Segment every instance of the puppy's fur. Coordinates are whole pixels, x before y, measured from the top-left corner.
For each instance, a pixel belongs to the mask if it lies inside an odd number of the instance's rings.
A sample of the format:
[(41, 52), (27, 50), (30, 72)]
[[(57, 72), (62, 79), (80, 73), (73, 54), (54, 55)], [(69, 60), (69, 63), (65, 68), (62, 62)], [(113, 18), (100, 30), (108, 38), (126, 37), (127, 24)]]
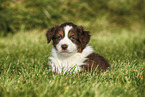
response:
[(52, 27), (48, 30), (46, 34), (48, 43), (52, 40), (53, 40), (53, 45), (54, 47), (52, 48), (51, 57), (48, 58), (52, 61), (49, 62), (50, 70), (53, 71), (60, 73), (71, 72), (89, 71), (93, 71), (97, 68), (102, 71), (107, 70), (105, 69), (109, 68), (109, 65), (106, 59), (103, 57), (95, 53), (91, 47), (87, 45), (90, 39), (89, 31), (85, 31), (82, 26), (78, 26), (72, 23), (68, 22), (60, 25), (56, 25)]

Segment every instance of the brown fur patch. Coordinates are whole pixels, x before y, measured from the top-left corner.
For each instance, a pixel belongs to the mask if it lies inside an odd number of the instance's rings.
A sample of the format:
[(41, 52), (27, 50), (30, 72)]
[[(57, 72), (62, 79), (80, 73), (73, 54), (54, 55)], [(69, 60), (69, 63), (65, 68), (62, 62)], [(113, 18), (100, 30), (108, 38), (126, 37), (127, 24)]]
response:
[(75, 29), (73, 29), (69, 31), (68, 38), (73, 42), (76, 44), (77, 44), (78, 36), (77, 32), (75, 31), (73, 30)]
[(76, 38), (77, 36), (77, 34), (71, 30), (70, 29), (68, 36), (69, 38), (73, 36), (74, 37)]
[(89, 31), (85, 31), (82, 26), (77, 26), (78, 36), (78, 41), (81, 43), (77, 46), (79, 46), (78, 49), (79, 52), (82, 52), (83, 50), (89, 42), (90, 40), (90, 38)]
[(95, 53), (93, 53), (89, 55), (88, 54), (87, 59), (84, 63), (85, 63), (87, 64), (82, 66), (82, 67), (84, 70), (85, 71), (93, 71), (97, 69), (97, 67), (99, 71), (103, 71), (107, 69), (109, 69), (109, 64), (107, 60), (102, 56)]
[(47, 32), (46, 31), (46, 35), (48, 43), (50, 42), (57, 31), (57, 29), (60, 27), (57, 25), (54, 26), (49, 28)]
[(61, 39), (64, 38), (64, 33), (63, 29), (59, 27), (57, 30), (56, 34), (54, 34), (53, 39), (52, 37), (54, 48), (56, 45), (57, 44), (58, 44)]

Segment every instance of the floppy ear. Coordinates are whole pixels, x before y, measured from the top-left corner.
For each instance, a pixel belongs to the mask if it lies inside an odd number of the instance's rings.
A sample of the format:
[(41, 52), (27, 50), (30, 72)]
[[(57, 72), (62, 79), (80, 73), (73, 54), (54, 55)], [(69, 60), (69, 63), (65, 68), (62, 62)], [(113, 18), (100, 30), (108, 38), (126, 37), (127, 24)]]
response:
[(90, 39), (89, 31), (84, 31), (83, 27), (81, 26), (76, 27), (78, 28), (78, 33), (80, 45), (81, 45), (80, 52), (85, 48), (88, 43), (89, 43)]
[(48, 32), (47, 30), (46, 35), (48, 43), (52, 40), (52, 38), (57, 30), (58, 26), (57, 24), (56, 26), (54, 26), (48, 29)]

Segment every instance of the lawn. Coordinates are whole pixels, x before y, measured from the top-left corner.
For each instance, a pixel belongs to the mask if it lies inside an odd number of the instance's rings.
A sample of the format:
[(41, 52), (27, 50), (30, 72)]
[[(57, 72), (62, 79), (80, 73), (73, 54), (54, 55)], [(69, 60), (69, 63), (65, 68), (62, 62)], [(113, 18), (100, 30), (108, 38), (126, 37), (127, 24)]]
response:
[(126, 29), (120, 29), (109, 31), (105, 30), (91, 32), (92, 37), (89, 45), (91, 45), (98, 54), (102, 55), (109, 61), (111, 69), (108, 71), (101, 73), (91, 73), (87, 72), (74, 74), (69, 74), (63, 75), (48, 71), (48, 58), (50, 54), (52, 46), (51, 43), (47, 45), (47, 41), (45, 35), (45, 31), (38, 30), (26, 31), (21, 31), (13, 35), (8, 35), (5, 37), (0, 37), (0, 96), (7, 97), (20, 97), (18, 96), (27, 97), (25, 96), (34, 97), (59, 97), (57, 96), (64, 97), (72, 96), (79, 97), (89, 97), (87, 96), (94, 97), (92, 96), (99, 97), (141, 97), (145, 96), (145, 51), (145, 29), (136, 29), (132, 30)]

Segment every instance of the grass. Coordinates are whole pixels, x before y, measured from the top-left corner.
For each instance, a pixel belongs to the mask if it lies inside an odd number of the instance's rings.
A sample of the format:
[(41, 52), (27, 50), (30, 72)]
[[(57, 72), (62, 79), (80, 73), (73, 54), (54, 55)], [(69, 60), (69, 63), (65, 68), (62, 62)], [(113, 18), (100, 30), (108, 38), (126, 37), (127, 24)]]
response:
[(66, 97), (70, 96), (83, 97), (91, 96), (100, 97), (142, 97), (145, 93), (145, 51), (145, 30), (134, 30), (120, 29), (109, 32), (105, 29), (101, 31), (91, 32), (92, 37), (89, 44), (93, 47), (96, 52), (106, 57), (110, 64), (111, 70), (101, 73), (92, 73), (92, 74), (88, 72), (75, 74), (70, 74), (62, 75), (48, 71), (48, 59), (52, 46), (53, 45), (47, 43), (45, 35), (45, 31), (34, 30), (29, 32), (22, 31), (14, 35), (9, 35), (5, 37), (0, 37), (0, 96), (7, 97), (17, 97), (21, 96), (26, 97), (26, 96), (33, 97), (53, 97), (57, 96)]

